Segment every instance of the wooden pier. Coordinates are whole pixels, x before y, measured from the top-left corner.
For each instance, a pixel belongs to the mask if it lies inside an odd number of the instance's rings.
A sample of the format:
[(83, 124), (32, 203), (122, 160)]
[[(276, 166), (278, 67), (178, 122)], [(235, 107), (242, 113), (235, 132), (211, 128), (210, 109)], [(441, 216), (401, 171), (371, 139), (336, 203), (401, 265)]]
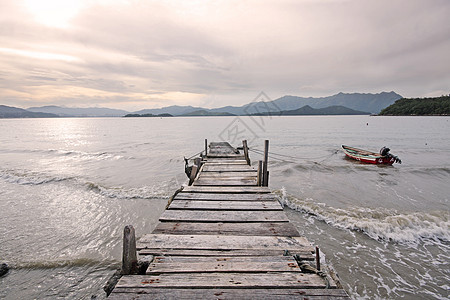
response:
[[(257, 171), (251, 167), (245, 142), (243, 154), (225, 142), (210, 144), (202, 158), (197, 160), (192, 170), (190, 185), (177, 192), (164, 212), (152, 233), (143, 235), (136, 244), (138, 256), (148, 262), (141, 275), (123, 275), (108, 298), (115, 299), (348, 299), (348, 295), (330, 275), (317, 270), (316, 250), (297, 230), (289, 221), (277, 199), (264, 184), (268, 175), (261, 163)], [(132, 244), (131, 257), (135, 253)]]

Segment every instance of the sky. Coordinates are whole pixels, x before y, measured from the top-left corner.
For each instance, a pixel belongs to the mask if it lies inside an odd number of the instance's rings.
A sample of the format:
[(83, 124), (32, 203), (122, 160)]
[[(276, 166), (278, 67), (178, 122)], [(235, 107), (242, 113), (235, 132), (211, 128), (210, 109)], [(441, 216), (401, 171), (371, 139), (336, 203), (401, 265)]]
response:
[(252, 101), (260, 92), (265, 92), (271, 100), (286, 95), (309, 97), (329, 96), (341, 92), (377, 93), (394, 91), (405, 97), (424, 97), (450, 94), (450, 0), (254, 0), (203, 1), (101, 0), (0, 0), (0, 104), (24, 108), (35, 106), (54, 105), (73, 107), (104, 107), (124, 109), (130, 111), (174, 105), (191, 105), (211, 108), (229, 105), (242, 105)]

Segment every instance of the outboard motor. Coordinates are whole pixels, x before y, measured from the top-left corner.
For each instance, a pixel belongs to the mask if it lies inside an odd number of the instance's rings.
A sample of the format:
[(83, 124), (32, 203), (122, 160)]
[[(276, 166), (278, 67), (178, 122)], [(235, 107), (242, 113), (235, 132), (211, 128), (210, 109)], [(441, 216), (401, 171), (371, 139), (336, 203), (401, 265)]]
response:
[(386, 156), (390, 154), (389, 153), (390, 149), (385, 146), (380, 149), (380, 153), (382, 156)]

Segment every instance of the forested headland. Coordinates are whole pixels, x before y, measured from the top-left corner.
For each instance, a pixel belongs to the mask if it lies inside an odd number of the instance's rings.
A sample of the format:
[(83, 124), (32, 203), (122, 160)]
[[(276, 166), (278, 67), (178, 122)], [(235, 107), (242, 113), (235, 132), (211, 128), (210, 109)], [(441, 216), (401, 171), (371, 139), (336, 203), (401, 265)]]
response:
[(418, 115), (422, 116), (429, 115), (450, 115), (450, 95), (445, 96), (429, 98), (403, 98), (398, 100), (393, 104), (382, 110), (378, 115), (391, 116)]

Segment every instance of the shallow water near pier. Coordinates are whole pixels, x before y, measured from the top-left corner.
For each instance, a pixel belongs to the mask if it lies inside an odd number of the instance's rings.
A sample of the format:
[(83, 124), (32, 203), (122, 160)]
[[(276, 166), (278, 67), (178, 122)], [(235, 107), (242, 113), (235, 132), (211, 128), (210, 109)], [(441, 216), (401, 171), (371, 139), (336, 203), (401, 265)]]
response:
[[(183, 156), (188, 157), (203, 150), (205, 137), (210, 141), (226, 140), (237, 147), (244, 138), (249, 141), (251, 159), (254, 165), (261, 157), (264, 139), (270, 139), (269, 186), (279, 197), (290, 219), (304, 236), (320, 247), (323, 255), (339, 275), (344, 287), (353, 299), (447, 299), (450, 291), (450, 224), (449, 220), (450, 170), (450, 117), (379, 117), (359, 116), (275, 117), (108, 118), (24, 119), (0, 119), (0, 262), (6, 262), (12, 268), (7, 276), (0, 278), (0, 298), (10, 299), (55, 298), (89, 299), (93, 295), (100, 299), (104, 298), (103, 285), (120, 265), (122, 233), (124, 225), (133, 224), (138, 236), (152, 231), (174, 190), (186, 183)], [(340, 149), (341, 144), (377, 151), (387, 145), (404, 163), (391, 166), (366, 165), (347, 159)]]

